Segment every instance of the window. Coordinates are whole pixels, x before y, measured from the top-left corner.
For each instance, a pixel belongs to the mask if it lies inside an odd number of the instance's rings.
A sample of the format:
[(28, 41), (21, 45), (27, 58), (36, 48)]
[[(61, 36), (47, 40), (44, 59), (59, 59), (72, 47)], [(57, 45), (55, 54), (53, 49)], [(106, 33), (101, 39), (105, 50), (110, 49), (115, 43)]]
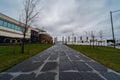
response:
[(2, 20), (0, 20), (0, 26), (2, 26), (10, 28), (15, 30), (22, 31), (22, 33), (25, 29), (20, 26), (18, 26), (12, 23)]
[(8, 23), (8, 27), (11, 28), (12, 26), (12, 24), (10, 23)]
[(24, 32), (25, 30), (26, 29), (21, 27), (21, 31)]
[(17, 30), (19, 30), (19, 26), (17, 26)]
[(4, 21), (0, 20), (0, 24), (2, 27), (3, 23), (3, 22)]
[(4, 26), (7, 27), (8, 25), (8, 24), (5, 20), (4, 22)]
[(17, 30), (22, 31), (22, 28), (19, 26), (17, 26)]
[(18, 29), (16, 25), (14, 26), (15, 28), (13, 29), (17, 30)]
[(18, 26), (18, 30), (21, 31), (22, 31), (20, 26)]
[(13, 29), (15, 29), (15, 25), (13, 23), (11, 27)]

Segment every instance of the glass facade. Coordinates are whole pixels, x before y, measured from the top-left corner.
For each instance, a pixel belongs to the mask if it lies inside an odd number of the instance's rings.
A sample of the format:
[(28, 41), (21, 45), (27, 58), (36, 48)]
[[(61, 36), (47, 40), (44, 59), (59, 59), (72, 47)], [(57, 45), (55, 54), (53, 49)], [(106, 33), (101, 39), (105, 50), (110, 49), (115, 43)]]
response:
[(11, 28), (12, 24), (10, 23), (8, 23), (8, 27)]
[(3, 25), (3, 21), (1, 19), (0, 21), (0, 26), (2, 26)]
[(8, 24), (5, 20), (3, 23), (3, 26), (7, 27), (8, 25)]
[(25, 29), (21, 27), (12, 23), (8, 22), (4, 20), (0, 20), (0, 26), (6, 27), (12, 29), (20, 31), (23, 31)]

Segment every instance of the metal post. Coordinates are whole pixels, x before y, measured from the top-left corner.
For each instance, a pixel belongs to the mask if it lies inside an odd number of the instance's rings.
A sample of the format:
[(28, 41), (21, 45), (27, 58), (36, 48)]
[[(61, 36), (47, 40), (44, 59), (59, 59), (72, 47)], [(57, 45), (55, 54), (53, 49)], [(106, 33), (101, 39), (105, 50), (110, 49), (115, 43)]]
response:
[(110, 10), (110, 17), (111, 21), (112, 33), (114, 45), (114, 49), (115, 47), (115, 40), (114, 33), (113, 22), (112, 16), (112, 12)]

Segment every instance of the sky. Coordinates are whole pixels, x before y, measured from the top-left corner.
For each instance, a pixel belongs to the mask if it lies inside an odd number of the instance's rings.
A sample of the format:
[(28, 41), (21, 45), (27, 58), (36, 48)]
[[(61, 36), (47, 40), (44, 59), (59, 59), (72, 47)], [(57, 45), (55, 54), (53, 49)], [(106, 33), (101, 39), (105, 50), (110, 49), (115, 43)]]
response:
[[(96, 37), (97, 36), (98, 38), (99, 32), (100, 31), (102, 31), (104, 35), (105, 38), (112, 38), (112, 33), (110, 19), (110, 11), (113, 11), (120, 10), (120, 0), (40, 0), (39, 4), (37, 9), (41, 9), (40, 12), (39, 17), (36, 22), (34, 27), (35, 27), (46, 30), (49, 33), (53, 36), (70, 36), (73, 34), (76, 36), (86, 36), (86, 32), (90, 32), (93, 31)], [(23, 1), (25, 0), (0, 0), (0, 12), (17, 20), (19, 20), (19, 16), (22, 10), (23, 6)], [(115, 35), (115, 38), (120, 38), (119, 31), (120, 33), (120, 12), (115, 12), (117, 13), (113, 13), (113, 19)]]

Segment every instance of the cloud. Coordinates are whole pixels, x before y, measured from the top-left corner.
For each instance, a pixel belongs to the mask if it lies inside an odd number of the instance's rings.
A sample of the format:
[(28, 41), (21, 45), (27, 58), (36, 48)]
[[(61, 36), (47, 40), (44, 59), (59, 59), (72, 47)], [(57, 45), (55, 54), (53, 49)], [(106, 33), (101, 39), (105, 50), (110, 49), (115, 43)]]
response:
[[(119, 10), (120, 6), (119, 4), (120, 2), (119, 0), (41, 0), (40, 5), (39, 3), (39, 8), (43, 8), (42, 9), (40, 13), (40, 16), (37, 22), (38, 27), (42, 28), (43, 27), (54, 36), (57, 36), (70, 35), (73, 33), (74, 33), (79, 36), (84, 34), (84, 31), (94, 31), (98, 32), (101, 30), (103, 30), (106, 35), (107, 36), (111, 38), (111, 32), (110, 15), (109, 13), (112, 9), (112, 11), (117, 10)], [(0, 11), (11, 16), (15, 18), (17, 18), (18, 14), (17, 12), (22, 9), (22, 1), (24, 0), (12, 0), (14, 1), (2, 0), (4, 1), (0, 1), (0, 4), (2, 3), (5, 5), (0, 5), (0, 9)], [(120, 30), (119, 29), (120, 24), (119, 23), (120, 20), (119, 13), (115, 13), (113, 16), (114, 24), (116, 32), (117, 35)], [(7, 3), (7, 7), (6, 5)], [(117, 37), (119, 37), (118, 35)]]
[[(90, 31), (95, 30), (96, 32), (100, 32), (98, 31), (103, 30), (105, 33), (106, 34), (110, 36), (111, 31), (110, 18), (109, 11), (114, 9), (120, 5), (115, 5), (116, 1), (112, 0), (98, 0), (100, 1), (92, 0), (56, 0), (58, 1), (52, 0), (53, 1), (49, 3), (45, 2), (47, 6), (43, 8), (45, 8), (43, 12), (44, 16), (42, 15), (44, 17), (40, 19), (42, 25), (48, 28), (48, 30), (52, 31), (54, 35), (55, 34), (58, 33), (62, 35), (68, 35), (73, 33), (78, 34), (83, 34), (84, 31)], [(118, 20), (119, 20), (118, 16), (115, 20), (118, 18)], [(112, 4), (112, 6), (109, 5)], [(117, 22), (116, 25), (118, 24)]]
[(9, 0), (0, 0), (0, 12), (8, 16), (13, 18), (14, 19), (19, 20), (19, 14), (21, 10), (22, 6), (22, 0), (11, 0), (13, 1)]
[[(82, 28), (83, 27), (88, 27), (88, 25), (90, 26), (94, 25), (91, 23), (95, 23), (93, 22), (97, 20), (93, 17), (100, 16), (98, 15), (99, 11), (98, 10), (102, 8), (100, 7), (104, 7), (99, 5), (95, 6), (94, 5), (93, 7), (91, 2), (87, 2), (90, 4), (86, 4), (88, 5), (84, 7), (84, 5), (87, 3), (85, 2), (87, 1), (83, 0), (81, 2), (77, 2), (81, 0), (79, 0), (60, 0), (56, 1), (50, 4), (49, 2), (49, 7), (47, 4), (47, 8), (46, 6), (43, 12), (44, 12), (43, 14), (45, 15), (41, 15), (44, 17), (40, 20), (42, 24), (46, 26), (46, 25), (51, 27), (52, 26), (57, 27), (57, 30), (58, 28), (60, 33), (63, 32), (65, 33), (66, 30), (66, 33), (70, 32), (68, 31), (73, 31), (80, 27)], [(55, 31), (54, 29), (53, 33)], [(65, 30), (63, 30), (64, 28)], [(94, 3), (95, 5), (95, 2)]]

